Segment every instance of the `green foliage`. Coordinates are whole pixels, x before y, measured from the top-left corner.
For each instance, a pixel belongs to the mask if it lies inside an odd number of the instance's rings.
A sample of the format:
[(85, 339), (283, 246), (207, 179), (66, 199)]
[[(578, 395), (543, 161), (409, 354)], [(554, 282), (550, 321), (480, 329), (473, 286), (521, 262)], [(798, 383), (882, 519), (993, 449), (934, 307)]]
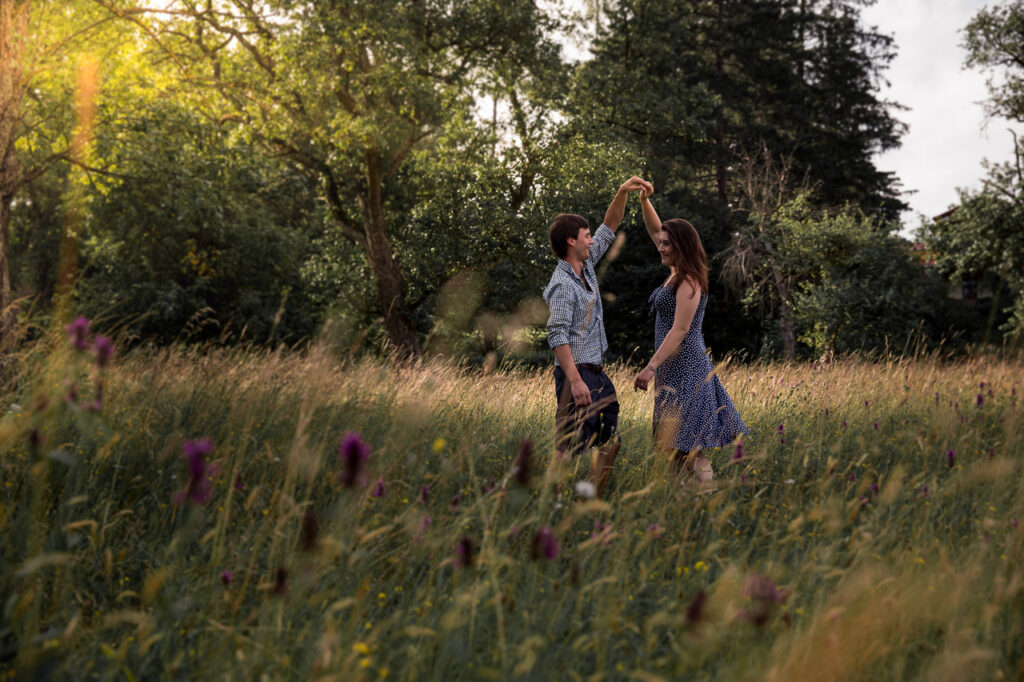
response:
[(1002, 116), (1024, 123), (1024, 3), (1019, 0), (1009, 0), (1005, 2), (982, 7), (964, 29), (963, 47), (967, 50), (966, 66), (979, 68), (989, 73), (988, 85), (990, 98), (986, 105), (991, 114)]
[(851, 209), (837, 213), (825, 213), (814, 207), (807, 192), (781, 205), (776, 212), (764, 220), (752, 213), (749, 224), (739, 232), (731, 258), (735, 277), (743, 283), (745, 307), (751, 312), (783, 309), (792, 315), (794, 338), (806, 345), (814, 357), (830, 352), (904, 350), (911, 341), (920, 342), (930, 331), (926, 322), (932, 318), (936, 299), (944, 295), (911, 253), (907, 242), (893, 235), (895, 226)]
[(313, 334), (318, 316), (308, 300), (300, 271), (307, 254), (307, 236), (323, 217), (316, 215), (305, 178), (289, 166), (273, 163), (224, 130), (171, 103), (152, 102), (142, 110), (122, 114), (115, 136), (121, 143), (105, 160), (119, 172), (92, 204), (92, 228), (83, 246), (83, 275), (77, 292), (79, 309), (86, 315), (116, 321), (129, 336), (166, 343), (180, 338), (293, 342)]
[(1004, 286), (1012, 297), (1006, 310), (1010, 318), (1003, 327), (1010, 337), (1019, 340), (1024, 332), (1024, 229), (1024, 181), (1020, 168), (1020, 149), (1016, 164), (994, 164), (989, 167), (989, 174), (981, 190), (960, 190), (960, 204), (949, 215), (922, 225), (922, 235), (935, 255), (936, 264), (943, 273), (956, 277), (984, 275), (989, 272), (994, 278), (994, 313)]

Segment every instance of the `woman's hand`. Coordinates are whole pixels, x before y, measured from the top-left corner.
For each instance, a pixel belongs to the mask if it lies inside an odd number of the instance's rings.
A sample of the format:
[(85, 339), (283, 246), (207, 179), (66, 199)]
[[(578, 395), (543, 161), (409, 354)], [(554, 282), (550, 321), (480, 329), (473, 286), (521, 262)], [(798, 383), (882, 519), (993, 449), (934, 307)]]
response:
[(648, 366), (643, 369), (636, 377), (634, 383), (634, 388), (640, 390), (646, 391), (651, 381), (655, 376), (655, 370)]

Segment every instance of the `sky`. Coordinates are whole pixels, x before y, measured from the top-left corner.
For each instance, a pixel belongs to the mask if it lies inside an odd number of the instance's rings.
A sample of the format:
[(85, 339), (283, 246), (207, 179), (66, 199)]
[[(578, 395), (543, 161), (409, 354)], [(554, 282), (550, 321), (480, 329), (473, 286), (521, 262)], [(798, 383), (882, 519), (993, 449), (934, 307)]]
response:
[(898, 112), (896, 116), (910, 127), (901, 147), (878, 156), (875, 164), (882, 170), (894, 171), (903, 183), (903, 191), (914, 191), (903, 198), (912, 207), (903, 217), (905, 231), (920, 225), (919, 213), (933, 218), (958, 202), (957, 187), (978, 188), (985, 174), (982, 159), (998, 162), (1012, 160), (1013, 140), (1007, 129), (1011, 126), (1020, 133), (1021, 127), (1002, 119), (986, 120), (982, 102), (987, 98), (986, 75), (978, 70), (964, 68), (966, 53), (960, 45), (962, 38), (960, 31), (983, 6), (997, 2), (981, 0), (879, 0), (878, 4), (863, 11), (864, 23), (894, 37), (898, 52), (887, 73), (890, 86), (881, 93), (883, 97), (909, 107), (907, 111)]

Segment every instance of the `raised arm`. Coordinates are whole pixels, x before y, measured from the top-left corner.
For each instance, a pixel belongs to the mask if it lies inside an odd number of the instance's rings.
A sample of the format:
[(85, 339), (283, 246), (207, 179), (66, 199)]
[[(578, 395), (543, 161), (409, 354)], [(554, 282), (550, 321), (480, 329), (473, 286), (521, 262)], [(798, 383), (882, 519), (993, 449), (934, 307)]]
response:
[(648, 192), (646, 189), (641, 191), (641, 204), (644, 222), (649, 235), (656, 246), (658, 245), (659, 233), (661, 230), (661, 221), (650, 200), (650, 196), (652, 192)]
[(696, 286), (688, 280), (684, 280), (675, 292), (676, 304), (675, 312), (672, 326), (652, 358), (642, 371), (635, 377), (634, 388), (646, 391), (650, 382), (654, 378), (656, 370), (676, 353), (687, 334), (700, 302), (700, 293)]
[(645, 191), (649, 188), (652, 193), (654, 188), (647, 182), (637, 176), (633, 176), (619, 187), (604, 217), (604, 224), (613, 231), (616, 231), (624, 216), (626, 200), (630, 191)]

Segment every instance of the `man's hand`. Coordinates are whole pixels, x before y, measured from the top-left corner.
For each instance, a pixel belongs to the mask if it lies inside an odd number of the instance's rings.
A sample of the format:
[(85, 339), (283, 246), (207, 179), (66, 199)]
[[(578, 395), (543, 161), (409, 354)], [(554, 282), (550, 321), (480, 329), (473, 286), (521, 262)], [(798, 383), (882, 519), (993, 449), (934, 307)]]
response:
[(646, 191), (653, 192), (653, 186), (648, 182), (637, 176), (633, 176), (619, 187), (614, 198), (605, 215), (604, 224), (614, 232), (618, 227), (621, 222), (624, 215), (626, 202), (629, 193), (635, 191)]
[(592, 404), (592, 399), (590, 390), (582, 378), (579, 378), (571, 381), (571, 389), (573, 400), (577, 406), (584, 406)]
[(648, 196), (653, 193), (653, 185), (650, 183), (637, 176), (632, 176), (631, 178), (621, 185), (619, 189), (626, 192), (640, 191)]
[(634, 388), (640, 390), (647, 391), (650, 382), (655, 376), (655, 371), (649, 367), (645, 367), (636, 377), (634, 383)]

